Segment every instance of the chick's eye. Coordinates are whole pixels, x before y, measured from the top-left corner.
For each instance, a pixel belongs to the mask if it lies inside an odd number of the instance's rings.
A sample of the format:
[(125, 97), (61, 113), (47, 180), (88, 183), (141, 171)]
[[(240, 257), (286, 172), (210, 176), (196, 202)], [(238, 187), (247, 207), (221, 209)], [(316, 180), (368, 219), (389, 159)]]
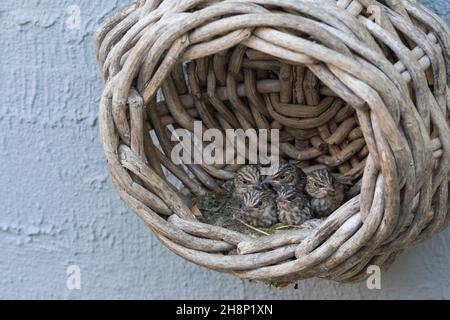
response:
[(281, 181), (282, 180), (285, 180), (286, 176), (284, 175), (280, 176)]
[(257, 207), (261, 207), (263, 204), (262, 200), (261, 202), (260, 200), (257, 205), (259, 206)]

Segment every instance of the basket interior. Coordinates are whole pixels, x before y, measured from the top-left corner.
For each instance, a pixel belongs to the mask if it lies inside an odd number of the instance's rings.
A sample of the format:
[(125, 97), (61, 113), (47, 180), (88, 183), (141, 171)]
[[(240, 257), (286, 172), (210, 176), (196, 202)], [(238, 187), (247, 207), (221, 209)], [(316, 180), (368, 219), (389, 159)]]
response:
[[(179, 192), (181, 198), (193, 205), (187, 198), (204, 194), (208, 192), (220, 192), (227, 181), (232, 180), (237, 170), (243, 166), (235, 158), (222, 164), (174, 164), (171, 156), (175, 146), (180, 143), (174, 130), (183, 129), (194, 138), (194, 121), (202, 121), (204, 129), (217, 129), (224, 133), (231, 129), (257, 129), (267, 129), (270, 137), (271, 130), (275, 129), (279, 130), (279, 158), (294, 164), (306, 172), (319, 168), (325, 167), (348, 185), (352, 196), (358, 195), (360, 182), (369, 152), (355, 109), (321, 81), (314, 72), (304, 65), (291, 63), (241, 45), (211, 56), (177, 64), (147, 110), (147, 124), (152, 133), (145, 143), (147, 158), (151, 158), (151, 166)], [(246, 163), (249, 163), (249, 144), (246, 144)], [(189, 141), (191, 147), (200, 146), (198, 142)]]

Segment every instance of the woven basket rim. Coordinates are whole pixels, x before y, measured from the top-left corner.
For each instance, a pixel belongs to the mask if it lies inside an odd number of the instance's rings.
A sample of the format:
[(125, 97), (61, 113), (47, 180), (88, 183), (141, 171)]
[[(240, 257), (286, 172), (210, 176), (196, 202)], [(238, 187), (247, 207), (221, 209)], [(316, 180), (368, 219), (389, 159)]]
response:
[[(161, 242), (176, 254), (196, 264), (249, 279), (275, 282), (280, 285), (300, 279), (319, 277), (342, 282), (357, 282), (365, 279), (367, 265), (388, 268), (403, 249), (424, 241), (446, 228), (449, 222), (450, 142), (450, 95), (448, 78), (450, 62), (450, 30), (436, 14), (414, 1), (334, 0), (318, 1), (256, 0), (214, 1), (140, 0), (123, 7), (106, 20), (96, 35), (96, 55), (105, 83), (100, 108), (101, 139), (113, 182), (121, 198), (144, 222)], [(208, 189), (217, 191), (219, 181), (230, 179), (234, 170), (191, 166), (187, 168), (195, 179), (171, 162), (168, 152), (172, 149), (166, 131), (167, 124), (192, 130), (192, 119), (200, 119), (210, 127), (256, 126), (268, 119), (286, 128), (288, 138), (309, 134), (310, 150), (299, 152), (293, 144), (284, 142), (282, 152), (291, 160), (324, 164), (352, 177), (354, 184), (362, 174), (361, 193), (342, 205), (316, 229), (289, 231), (255, 239), (234, 231), (200, 223), (181, 195), (170, 186), (161, 168), (167, 168), (190, 192), (199, 194)], [(161, 147), (160, 151), (148, 134), (154, 132)], [(156, 101), (159, 90), (163, 92), (164, 101)]]

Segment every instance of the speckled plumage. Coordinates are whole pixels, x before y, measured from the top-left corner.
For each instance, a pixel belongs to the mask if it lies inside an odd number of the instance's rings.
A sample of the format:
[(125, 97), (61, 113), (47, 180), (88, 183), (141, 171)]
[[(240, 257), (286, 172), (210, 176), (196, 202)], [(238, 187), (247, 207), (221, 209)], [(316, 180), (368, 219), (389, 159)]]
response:
[(278, 192), (277, 200), (278, 216), (281, 223), (288, 225), (302, 225), (306, 221), (313, 218), (313, 212), (310, 206), (309, 199), (304, 193), (297, 189), (297, 187), (287, 185), (289, 186), (282, 186)]
[(262, 179), (260, 171), (259, 166), (253, 165), (246, 165), (241, 168), (237, 173), (234, 179), (234, 184), (233, 197), (240, 202), (242, 201), (244, 194), (250, 191), (262, 188)]
[(295, 186), (299, 191), (303, 192), (306, 184), (306, 176), (304, 172), (300, 169), (294, 165), (283, 161), (279, 163), (279, 167), (277, 171), (274, 175), (268, 176), (265, 181), (270, 184), (274, 190), (279, 191), (282, 186)]
[(325, 169), (320, 169), (312, 172), (307, 175), (306, 192), (311, 197), (310, 203), (316, 217), (325, 217), (329, 215), (341, 205), (344, 199), (344, 186), (335, 180), (329, 171)]
[(277, 209), (276, 210), (275, 195), (269, 190), (258, 190), (254, 189), (244, 194), (243, 198), (242, 203), (239, 210), (236, 215), (236, 217), (241, 219), (252, 226), (257, 227), (270, 227), (274, 225), (278, 222)]

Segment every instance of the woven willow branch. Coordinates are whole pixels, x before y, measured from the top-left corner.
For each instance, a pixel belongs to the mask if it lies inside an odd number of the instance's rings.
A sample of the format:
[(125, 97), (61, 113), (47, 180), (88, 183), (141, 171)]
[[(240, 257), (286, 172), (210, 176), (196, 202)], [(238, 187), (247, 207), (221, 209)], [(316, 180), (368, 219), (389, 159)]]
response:
[[(374, 264), (387, 268), (404, 248), (426, 240), (442, 230), (449, 224), (450, 112), (449, 70), (450, 64), (450, 33), (446, 24), (432, 12), (412, 0), (337, 0), (235, 0), (231, 1), (183, 0), (139, 0), (118, 11), (103, 24), (97, 33), (96, 48), (97, 60), (106, 83), (100, 106), (101, 137), (113, 182), (123, 200), (170, 250), (196, 264), (249, 279), (276, 281), (280, 284), (311, 277), (319, 277), (345, 282), (362, 281), (366, 276), (366, 266)], [(326, 165), (353, 182), (356, 196), (338, 209), (316, 229), (287, 231), (256, 238), (219, 227), (200, 223), (186, 200), (187, 191), (196, 195), (219, 190), (221, 182), (232, 178), (239, 166), (176, 165), (170, 161), (172, 146), (169, 128), (183, 128), (193, 131), (194, 120), (201, 120), (206, 127), (223, 130), (240, 128), (281, 129), (281, 154), (285, 159), (296, 160), (305, 171), (318, 165)], [(167, 180), (163, 167), (182, 182), (184, 189), (178, 190)]]

